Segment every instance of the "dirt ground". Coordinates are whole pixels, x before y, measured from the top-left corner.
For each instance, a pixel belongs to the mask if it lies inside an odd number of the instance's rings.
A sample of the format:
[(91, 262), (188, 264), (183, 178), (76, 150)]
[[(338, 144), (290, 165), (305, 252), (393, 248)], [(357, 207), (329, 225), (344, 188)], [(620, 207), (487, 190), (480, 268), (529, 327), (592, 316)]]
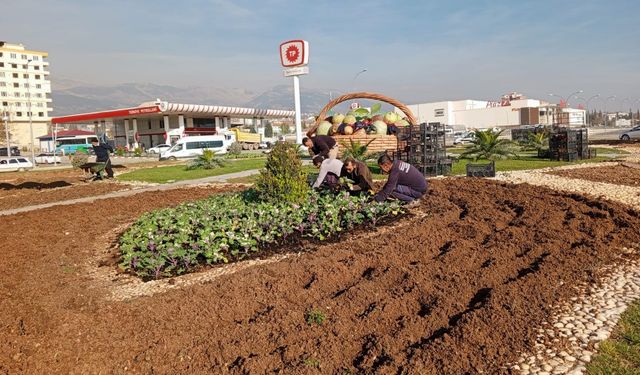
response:
[(110, 192), (129, 189), (131, 185), (108, 180), (92, 182), (87, 180), (88, 175), (81, 171), (72, 169), (55, 170), (28, 172), (13, 172), (0, 174), (0, 210), (3, 210), (47, 203), (104, 194)]
[[(576, 295), (574, 285), (599, 279), (598, 269), (620, 258), (620, 247), (640, 245), (640, 214), (616, 203), (592, 200), (576, 194), (562, 194), (544, 188), (460, 178), (431, 181), (429, 194), (413, 212), (414, 216), (376, 233), (357, 235), (338, 243), (310, 248), (307, 252), (269, 264), (246, 268), (205, 283), (124, 301), (109, 300), (110, 286), (93, 279), (90, 259), (110, 256), (105, 239), (113, 228), (122, 228), (144, 212), (221, 191), (220, 187), (180, 189), (98, 201), (91, 208), (81, 205), (58, 207), (4, 217), (0, 232), (4, 243), (0, 271), (0, 373), (58, 374), (111, 373), (212, 373), (251, 374), (273, 373), (346, 374), (350, 373), (413, 374), (508, 373), (503, 365), (516, 359), (519, 351), (532, 348), (539, 324), (551, 314), (550, 306)], [(307, 324), (305, 314), (315, 308), (327, 318), (321, 325)]]
[(549, 174), (570, 178), (581, 179), (598, 182), (602, 182), (621, 185), (634, 186), (640, 186), (640, 164), (632, 163), (623, 163), (618, 165), (592, 168), (579, 168), (549, 172)]

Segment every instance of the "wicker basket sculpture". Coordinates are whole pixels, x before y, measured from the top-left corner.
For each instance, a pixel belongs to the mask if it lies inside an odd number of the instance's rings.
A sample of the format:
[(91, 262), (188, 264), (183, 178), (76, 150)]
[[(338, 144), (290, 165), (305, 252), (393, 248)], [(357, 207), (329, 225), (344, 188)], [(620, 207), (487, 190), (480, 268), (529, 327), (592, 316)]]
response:
[[(417, 122), (411, 110), (404, 104), (392, 98), (380, 94), (365, 92), (356, 92), (343, 95), (329, 102), (321, 111), (314, 125), (308, 131), (306, 135), (310, 137), (314, 135), (321, 121), (325, 119), (327, 114), (332, 108), (341, 103), (349, 100), (358, 99), (368, 99), (385, 102), (394, 106), (402, 111), (410, 125), (416, 125)], [(344, 144), (348, 144), (350, 140), (362, 144), (368, 144), (368, 152), (378, 152), (395, 151), (398, 146), (397, 136), (393, 135), (385, 135), (356, 133), (352, 135), (332, 135), (337, 142), (341, 153)]]

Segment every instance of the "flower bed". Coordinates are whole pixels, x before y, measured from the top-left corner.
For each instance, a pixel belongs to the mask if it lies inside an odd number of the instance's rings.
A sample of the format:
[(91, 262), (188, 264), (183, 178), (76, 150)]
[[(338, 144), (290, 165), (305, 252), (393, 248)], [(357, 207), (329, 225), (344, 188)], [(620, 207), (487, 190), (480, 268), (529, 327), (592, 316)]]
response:
[(120, 249), (122, 256), (121, 267), (126, 271), (147, 279), (154, 279), (186, 273), (203, 264), (223, 263), (244, 258), (267, 248), (284, 244), (293, 238), (298, 241), (304, 237), (322, 241), (359, 225), (368, 224), (374, 226), (383, 218), (399, 215), (403, 211), (398, 202), (375, 203), (367, 201), (367, 197), (352, 197), (345, 193), (339, 195), (314, 193), (301, 205), (258, 201), (253, 190), (247, 192), (218, 195), (206, 199), (148, 213), (139, 218), (120, 238)]

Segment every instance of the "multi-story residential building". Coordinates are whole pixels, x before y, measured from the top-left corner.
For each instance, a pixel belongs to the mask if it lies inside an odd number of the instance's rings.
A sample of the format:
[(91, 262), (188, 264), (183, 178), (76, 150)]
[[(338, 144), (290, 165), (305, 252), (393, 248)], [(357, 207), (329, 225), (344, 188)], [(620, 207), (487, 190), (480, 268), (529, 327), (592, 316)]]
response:
[[(16, 145), (22, 148), (29, 148), (32, 143), (36, 149), (38, 146), (37, 137), (47, 134), (47, 129), (50, 122), (49, 114), (52, 110), (51, 87), (49, 76), (49, 62), (45, 61), (48, 56), (47, 52), (29, 50), (20, 44), (13, 44), (0, 41), (0, 110), (2, 117), (7, 119), (10, 131), (10, 141), (12, 145)], [(31, 124), (34, 131), (31, 135)]]

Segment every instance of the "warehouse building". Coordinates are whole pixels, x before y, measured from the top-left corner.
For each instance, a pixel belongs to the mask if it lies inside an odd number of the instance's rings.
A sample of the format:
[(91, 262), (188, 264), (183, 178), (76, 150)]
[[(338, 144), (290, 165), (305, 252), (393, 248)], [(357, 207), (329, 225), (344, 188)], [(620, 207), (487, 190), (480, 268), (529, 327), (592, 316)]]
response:
[(522, 94), (512, 93), (503, 96), (499, 101), (468, 100), (447, 101), (408, 105), (409, 109), (413, 112), (419, 122), (439, 122), (450, 126), (457, 130), (480, 128), (506, 128), (540, 124), (545, 125), (558, 124), (578, 127), (585, 125), (585, 110), (563, 107), (540, 100), (525, 98)]

